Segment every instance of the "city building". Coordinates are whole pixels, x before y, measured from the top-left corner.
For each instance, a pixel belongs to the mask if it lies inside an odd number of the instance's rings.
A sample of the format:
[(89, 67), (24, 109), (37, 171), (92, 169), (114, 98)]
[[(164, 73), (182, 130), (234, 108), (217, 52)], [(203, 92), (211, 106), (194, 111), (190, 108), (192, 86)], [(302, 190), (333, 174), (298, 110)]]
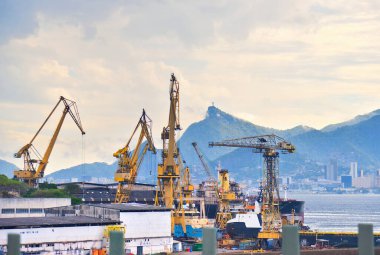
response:
[(328, 166), (327, 165), (326, 174), (326, 179), (328, 180), (337, 181), (338, 177), (338, 169), (337, 160), (335, 159), (331, 159)]
[(55, 207), (67, 206), (71, 205), (71, 198), (0, 198), (0, 218), (28, 217), (41, 217), (45, 216), (45, 209)]
[(353, 187), (358, 188), (371, 188), (375, 187), (375, 176), (371, 175), (366, 176), (362, 175), (356, 178), (353, 178), (352, 185)]
[(343, 188), (350, 188), (352, 187), (352, 183), (353, 177), (351, 175), (347, 175), (345, 176), (341, 176), (341, 182), (343, 186)]
[(351, 162), (350, 165), (350, 176), (353, 178), (357, 178), (358, 176), (358, 163), (356, 162)]

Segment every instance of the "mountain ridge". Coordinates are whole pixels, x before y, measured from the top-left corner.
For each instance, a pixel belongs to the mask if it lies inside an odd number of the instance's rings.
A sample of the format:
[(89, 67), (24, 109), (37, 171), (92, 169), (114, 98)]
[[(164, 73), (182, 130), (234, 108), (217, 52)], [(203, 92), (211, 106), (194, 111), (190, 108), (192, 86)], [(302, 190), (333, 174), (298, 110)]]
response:
[[(219, 162), (236, 172), (231, 175), (253, 176), (251, 170), (260, 167), (261, 157), (253, 157), (240, 149), (220, 147), (209, 149), (208, 142), (234, 138), (267, 134), (277, 134), (296, 145), (297, 151), (295, 155), (287, 155), (280, 159), (285, 173), (289, 174), (303, 167), (308, 162), (312, 161), (314, 167), (319, 164), (326, 164), (330, 158), (338, 158), (341, 166), (348, 165), (350, 161), (358, 161), (361, 166), (370, 169), (380, 168), (380, 161), (376, 155), (380, 155), (379, 149), (376, 143), (380, 138), (378, 134), (380, 129), (380, 109), (373, 111), (368, 114), (358, 115), (350, 121), (329, 125), (319, 130), (303, 125), (299, 125), (289, 129), (281, 130), (260, 126), (227, 113), (214, 106), (209, 106), (204, 119), (193, 123), (188, 127), (178, 141), (178, 145), (183, 158), (192, 170), (192, 175), (196, 180), (200, 180), (206, 176), (191, 143), (196, 142), (212, 167), (216, 166)], [(117, 162), (110, 164), (102, 162), (95, 162), (85, 164), (86, 174), (95, 177), (113, 179), (113, 174), (117, 167)], [(83, 165), (79, 165), (66, 169), (60, 169), (45, 177), (57, 179), (77, 178), (83, 175)], [(140, 170), (140, 180), (155, 184), (154, 177), (151, 158), (149, 163), (143, 163), (142, 168), (149, 168), (149, 171)], [(154, 165), (160, 160), (160, 154), (156, 153)]]

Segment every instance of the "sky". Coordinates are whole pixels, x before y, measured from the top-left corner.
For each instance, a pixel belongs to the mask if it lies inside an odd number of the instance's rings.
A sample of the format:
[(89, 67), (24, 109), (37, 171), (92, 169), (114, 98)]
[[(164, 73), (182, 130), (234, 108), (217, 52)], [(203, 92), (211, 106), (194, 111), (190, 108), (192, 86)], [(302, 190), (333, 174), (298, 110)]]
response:
[[(194, 122), (203, 119), (208, 106), (212, 104), (229, 113), (259, 125), (285, 130), (300, 124), (317, 128), (348, 120), (359, 114), (364, 114), (380, 108), (380, 1), (324, 1), (290, 0), (220, 1), (69, 1), (17, 1), (0, 0), (0, 142), (0, 158), (21, 166), (21, 159), (13, 159), (13, 154), (31, 139), (61, 95), (76, 101), (86, 134), (83, 138), (72, 120), (66, 119), (50, 160), (46, 173), (86, 162), (113, 162), (112, 154), (126, 143), (144, 108), (153, 121), (153, 131), (157, 148), (161, 147), (160, 134), (162, 127), (167, 125), (169, 105), (169, 81), (171, 72), (175, 74), (180, 83), (181, 111), (180, 122), (184, 129)], [(39, 152), (43, 153), (62, 111), (61, 107), (34, 143)]]

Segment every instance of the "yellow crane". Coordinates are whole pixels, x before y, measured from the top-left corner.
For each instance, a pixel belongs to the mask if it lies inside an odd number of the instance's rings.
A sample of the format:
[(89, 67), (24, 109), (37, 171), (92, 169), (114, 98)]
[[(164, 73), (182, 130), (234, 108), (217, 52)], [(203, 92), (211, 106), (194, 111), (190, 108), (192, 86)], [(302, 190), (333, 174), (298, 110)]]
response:
[(230, 209), (230, 202), (236, 199), (236, 195), (235, 194), (230, 188), (230, 182), (228, 170), (224, 169), (220, 169), (218, 170), (219, 174), (218, 176), (219, 180), (218, 182), (219, 184), (219, 190), (218, 211), (216, 216), (216, 220), (217, 226), (221, 229), (225, 229), (228, 221), (233, 218)]
[(295, 150), (295, 146), (276, 135), (272, 134), (273, 135), (265, 135), (226, 140), (219, 142), (210, 142), (208, 146), (220, 146), (246, 148), (253, 148), (255, 153), (262, 153), (264, 158), (263, 177), (263, 191), (262, 214), (262, 231), (260, 232), (258, 237), (263, 240), (263, 245), (267, 239), (280, 239), (281, 235), (280, 233), (282, 225), (279, 209), (279, 203), (280, 199), (279, 194), (279, 187), (277, 181), (279, 174), (279, 152), (284, 153), (293, 153)]
[[(175, 134), (175, 130), (180, 130), (179, 113), (179, 105), (180, 101), (179, 94), (179, 83), (174, 74), (171, 74), (170, 85), (170, 105), (168, 126), (164, 127), (161, 136), (163, 142), (162, 163), (158, 165), (157, 188), (155, 202), (156, 206), (161, 204), (172, 209), (172, 232), (174, 232), (174, 224), (180, 224), (186, 234), (186, 230), (184, 214), (183, 201), (181, 189), (184, 185), (181, 185), (181, 167), (182, 163), (176, 141)], [(176, 206), (175, 201), (179, 201)]]
[[(15, 178), (23, 181), (31, 187), (36, 187), (38, 184), (38, 180), (44, 176), (44, 172), (48, 163), (48, 161), (60, 131), (65, 118), (68, 113), (70, 115), (81, 132), (82, 136), (85, 134), (80, 119), (78, 110), (75, 102), (71, 100), (65, 98), (61, 96), (58, 102), (45, 120), (42, 125), (37, 132), (33, 137), (29, 143), (25, 145), (16, 153), (14, 155), (15, 158), (19, 158), (23, 157), (24, 165), (23, 170), (15, 170), (14, 173)], [(64, 105), (64, 110), (53, 135), (51, 139), (47, 149), (44, 155), (41, 159), (38, 152), (32, 144), (38, 135), (59, 105), (62, 102)], [(39, 159), (32, 159), (32, 151)]]
[[(152, 151), (152, 153), (156, 154), (156, 150), (153, 142), (151, 126), (152, 121), (146, 114), (143, 108), (143, 112), (130, 138), (125, 146), (117, 151), (112, 155), (118, 159), (118, 168), (114, 176), (114, 180), (118, 182), (118, 186), (115, 198), (115, 203), (127, 203), (129, 199), (131, 190), (136, 181), (138, 171), (145, 155), (148, 150)], [(133, 151), (131, 151), (130, 146), (131, 141), (134, 136), (139, 128), (141, 129), (136, 145)], [(142, 149), (141, 148), (145, 137), (146, 142)]]
[(218, 183), (215, 185), (216, 189), (216, 192), (218, 196), (218, 209), (216, 217), (216, 226), (220, 229), (226, 229), (227, 221), (231, 219), (232, 215), (230, 211), (230, 202), (236, 199), (235, 193), (231, 191), (230, 187), (230, 183), (228, 170), (224, 169), (218, 169), (218, 182), (215, 179), (205, 159), (203, 154), (195, 141), (192, 144), (198, 157), (200, 160), (211, 182)]

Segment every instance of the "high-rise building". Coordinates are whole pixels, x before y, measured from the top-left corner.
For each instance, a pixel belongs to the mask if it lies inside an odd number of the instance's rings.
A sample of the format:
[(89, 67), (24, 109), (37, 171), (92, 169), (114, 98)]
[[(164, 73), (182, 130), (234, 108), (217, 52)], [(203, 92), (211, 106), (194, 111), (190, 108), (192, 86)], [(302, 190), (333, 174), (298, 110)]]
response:
[(357, 178), (358, 176), (358, 163), (356, 162), (351, 162), (350, 165), (350, 174), (352, 177), (353, 178)]
[(352, 186), (352, 181), (353, 177), (349, 175), (348, 175), (343, 176), (342, 174), (341, 179), (341, 183), (342, 183), (344, 188), (351, 188)]
[(326, 179), (329, 180), (337, 181), (338, 173), (338, 169), (337, 160), (335, 159), (331, 159), (328, 166), (327, 165), (326, 175)]

